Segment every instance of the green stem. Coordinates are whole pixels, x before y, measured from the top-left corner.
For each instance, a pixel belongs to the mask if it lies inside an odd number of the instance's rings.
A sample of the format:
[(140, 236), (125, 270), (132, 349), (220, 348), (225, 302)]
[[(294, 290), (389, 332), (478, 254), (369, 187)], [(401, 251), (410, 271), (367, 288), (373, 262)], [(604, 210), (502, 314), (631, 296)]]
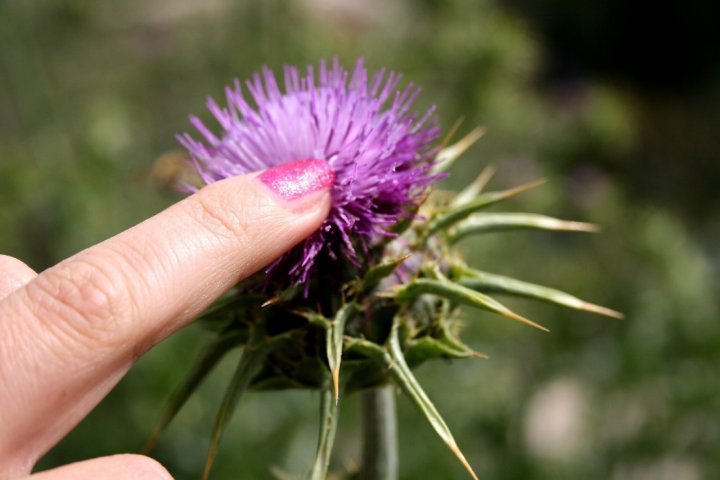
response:
[(397, 422), (395, 404), (395, 396), (392, 385), (375, 388), (363, 393), (362, 400), (363, 434), (363, 480), (397, 480), (398, 472)]
[(335, 400), (334, 391), (330, 381), (328, 381), (322, 393), (320, 415), (320, 427), (317, 451), (312, 470), (309, 476), (309, 480), (324, 480), (326, 479), (336, 431), (338, 418), (338, 405)]

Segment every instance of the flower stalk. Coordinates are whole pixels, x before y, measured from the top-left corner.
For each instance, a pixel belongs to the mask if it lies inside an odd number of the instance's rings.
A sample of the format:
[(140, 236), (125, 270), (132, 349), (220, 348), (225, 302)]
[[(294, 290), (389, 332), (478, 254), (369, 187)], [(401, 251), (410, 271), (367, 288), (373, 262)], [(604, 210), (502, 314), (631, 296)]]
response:
[(362, 480), (397, 480), (399, 459), (398, 454), (397, 421), (394, 389), (392, 385), (385, 385), (370, 389), (362, 393), (362, 425), (363, 431), (362, 474)]

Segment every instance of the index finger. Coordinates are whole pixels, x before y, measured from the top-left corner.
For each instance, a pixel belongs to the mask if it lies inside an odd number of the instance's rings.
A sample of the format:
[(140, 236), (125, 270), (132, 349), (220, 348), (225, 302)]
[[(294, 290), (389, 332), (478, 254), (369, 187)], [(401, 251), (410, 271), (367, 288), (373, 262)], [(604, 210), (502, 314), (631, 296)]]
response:
[(72, 428), (109, 390), (144, 351), (191, 320), (228, 288), (266, 265), (318, 228), (328, 212), (332, 174), (325, 161), (304, 161), (291, 168), (283, 165), (263, 174), (228, 179), (213, 184), (154, 217), (47, 270), (0, 302), (0, 343), (0, 384), (3, 388), (0, 413), (0, 472), (18, 457), (30, 464)]

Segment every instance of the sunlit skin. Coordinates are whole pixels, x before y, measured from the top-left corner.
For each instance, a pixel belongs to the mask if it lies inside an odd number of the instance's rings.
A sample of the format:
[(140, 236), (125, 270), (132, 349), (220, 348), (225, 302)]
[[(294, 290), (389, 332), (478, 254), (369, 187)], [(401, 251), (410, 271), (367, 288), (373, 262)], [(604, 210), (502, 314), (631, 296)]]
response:
[(191, 321), (227, 289), (262, 268), (316, 230), (329, 213), (331, 173), (327, 171), (328, 182), (306, 182), (306, 192), (295, 191), (291, 198), (273, 190), (273, 185), (252, 174), (219, 181), (136, 226), (75, 255), (38, 274), (18, 259), (0, 255), (0, 386), (0, 480), (27, 478), (47, 480), (72, 479), (167, 479), (172, 477), (157, 461), (138, 455), (120, 455), (97, 458), (30, 475), (35, 462), (91, 411), (146, 351)]

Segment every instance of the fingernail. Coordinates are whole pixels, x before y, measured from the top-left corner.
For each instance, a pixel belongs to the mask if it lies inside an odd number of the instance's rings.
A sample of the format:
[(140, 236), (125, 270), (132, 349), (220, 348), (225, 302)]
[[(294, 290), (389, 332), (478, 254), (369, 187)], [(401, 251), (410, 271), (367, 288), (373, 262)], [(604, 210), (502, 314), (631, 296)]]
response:
[(334, 174), (327, 162), (323, 160), (309, 159), (291, 162), (279, 165), (264, 171), (258, 178), (264, 184), (279, 197), (284, 200), (290, 202), (297, 200), (311, 193), (328, 189), (332, 186), (334, 179)]

